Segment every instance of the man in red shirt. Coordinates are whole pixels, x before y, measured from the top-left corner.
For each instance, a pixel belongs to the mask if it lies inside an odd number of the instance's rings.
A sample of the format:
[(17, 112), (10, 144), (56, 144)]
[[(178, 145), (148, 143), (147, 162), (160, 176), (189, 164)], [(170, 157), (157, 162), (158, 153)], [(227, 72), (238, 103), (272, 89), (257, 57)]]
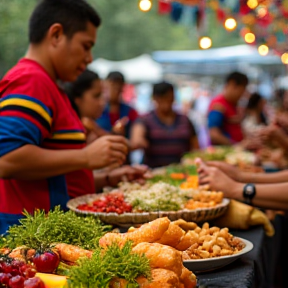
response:
[(247, 76), (241, 73), (237, 72), (233, 72), (227, 76), (226, 81), (222, 94), (218, 95), (212, 100), (209, 108), (208, 117), (208, 125), (211, 142), (211, 144), (216, 145), (230, 145), (239, 142), (243, 140), (243, 135), (241, 127), (241, 118), (237, 110), (237, 105), (240, 99), (244, 93), (248, 84), (248, 80)]
[(79, 177), (84, 174), (82, 169), (86, 169), (85, 187), (89, 186), (89, 192), (94, 191), (92, 169), (97, 169), (106, 166), (119, 166), (125, 161), (128, 150), (125, 138), (121, 136), (104, 136), (87, 146), (86, 143), (84, 127), (71, 106), (67, 96), (57, 85), (58, 80), (65, 81), (74, 81), (85, 70), (87, 65), (92, 61), (91, 49), (95, 42), (97, 29), (101, 21), (96, 11), (83, 0), (42, 0), (37, 6), (31, 16), (29, 24), (29, 40), (30, 44), (26, 55), (4, 77), (0, 83), (0, 234), (5, 232), (10, 225), (17, 223), (24, 208), (30, 213), (36, 208), (48, 210), (59, 204), (66, 209), (66, 203), (69, 198), (66, 184), (65, 175), (69, 173), (79, 171)]

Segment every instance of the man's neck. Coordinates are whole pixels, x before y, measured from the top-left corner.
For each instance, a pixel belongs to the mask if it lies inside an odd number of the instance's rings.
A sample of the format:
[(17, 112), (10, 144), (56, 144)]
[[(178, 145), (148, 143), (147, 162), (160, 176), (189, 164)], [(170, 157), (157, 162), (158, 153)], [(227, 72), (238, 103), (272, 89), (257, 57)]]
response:
[(47, 55), (47, 52), (43, 50), (43, 49), (40, 45), (36, 45), (30, 44), (28, 48), (28, 50), (24, 58), (32, 60), (36, 62), (43, 67), (43, 68), (48, 74), (55, 82), (57, 81), (57, 77), (55, 71), (51, 62), (46, 55)]
[(173, 120), (174, 122), (175, 116), (176, 115), (174, 111), (172, 110), (168, 113), (160, 113), (162, 112), (156, 109), (155, 112), (159, 119), (163, 121), (164, 122), (168, 122), (166, 121), (171, 122)]

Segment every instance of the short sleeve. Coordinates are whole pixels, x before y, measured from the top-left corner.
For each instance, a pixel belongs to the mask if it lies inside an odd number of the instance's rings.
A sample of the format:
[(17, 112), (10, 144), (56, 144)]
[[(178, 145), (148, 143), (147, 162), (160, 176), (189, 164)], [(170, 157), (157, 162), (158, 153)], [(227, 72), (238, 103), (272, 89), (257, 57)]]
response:
[(213, 110), (209, 112), (208, 117), (208, 128), (219, 128), (223, 127), (224, 118), (224, 114), (219, 111), (215, 110)]
[(27, 144), (40, 145), (44, 138), (46, 138), (50, 135), (51, 131), (53, 115), (53, 100), (51, 96), (51, 89), (57, 89), (49, 86), (45, 77), (37, 75), (25, 75), (14, 80), (6, 81), (6, 86), (4, 91), (0, 99), (0, 157)]

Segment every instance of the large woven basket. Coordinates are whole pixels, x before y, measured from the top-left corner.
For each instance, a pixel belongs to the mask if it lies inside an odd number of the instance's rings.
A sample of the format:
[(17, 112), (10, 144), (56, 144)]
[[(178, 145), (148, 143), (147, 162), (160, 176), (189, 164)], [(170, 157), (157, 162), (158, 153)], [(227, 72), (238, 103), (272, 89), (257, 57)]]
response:
[(186, 221), (199, 223), (215, 219), (215, 218), (219, 217), (225, 213), (228, 207), (230, 200), (226, 198), (223, 199), (222, 203), (214, 207), (208, 208), (202, 208), (191, 210), (186, 209), (177, 211), (162, 211), (152, 212), (130, 213), (116, 214), (118, 213), (109, 213), (86, 211), (81, 210), (77, 209), (78, 205), (90, 203), (101, 197), (101, 194), (89, 194), (82, 196), (69, 200), (67, 204), (68, 208), (73, 211), (80, 214), (93, 215), (99, 218), (102, 222), (118, 226), (125, 227), (135, 226), (152, 221), (158, 218), (167, 216), (171, 221), (182, 219)]

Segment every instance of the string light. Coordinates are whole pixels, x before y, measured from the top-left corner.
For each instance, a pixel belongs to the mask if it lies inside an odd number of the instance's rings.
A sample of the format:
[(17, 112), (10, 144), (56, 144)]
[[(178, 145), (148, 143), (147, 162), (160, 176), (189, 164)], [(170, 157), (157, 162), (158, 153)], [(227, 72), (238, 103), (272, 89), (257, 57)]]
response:
[(212, 42), (211, 38), (210, 38), (206, 36), (205, 37), (201, 37), (199, 40), (199, 45), (201, 49), (208, 49), (212, 46)]
[(151, 8), (152, 7), (152, 3), (151, 0), (140, 0), (139, 3), (139, 9), (144, 12), (148, 12)]
[(230, 18), (226, 19), (226, 20), (224, 25), (227, 30), (233, 30), (237, 27), (237, 23), (235, 19), (233, 18)]
[(251, 9), (255, 9), (258, 5), (259, 4), (257, 0), (248, 0), (247, 2), (247, 6)]
[(262, 6), (263, 7), (259, 7), (259, 9), (257, 11), (257, 15), (260, 19), (261, 18), (265, 17), (268, 12), (266, 7)]
[(250, 32), (246, 33), (244, 37), (245, 41), (245, 42), (250, 44), (254, 42), (256, 38), (254, 34)]
[(263, 44), (264, 45), (260, 45), (258, 48), (258, 51), (261, 56), (265, 56), (267, 55), (269, 51), (269, 47), (267, 45)]
[(288, 53), (287, 52), (285, 53), (281, 56), (281, 59), (282, 63), (287, 65), (288, 63)]

